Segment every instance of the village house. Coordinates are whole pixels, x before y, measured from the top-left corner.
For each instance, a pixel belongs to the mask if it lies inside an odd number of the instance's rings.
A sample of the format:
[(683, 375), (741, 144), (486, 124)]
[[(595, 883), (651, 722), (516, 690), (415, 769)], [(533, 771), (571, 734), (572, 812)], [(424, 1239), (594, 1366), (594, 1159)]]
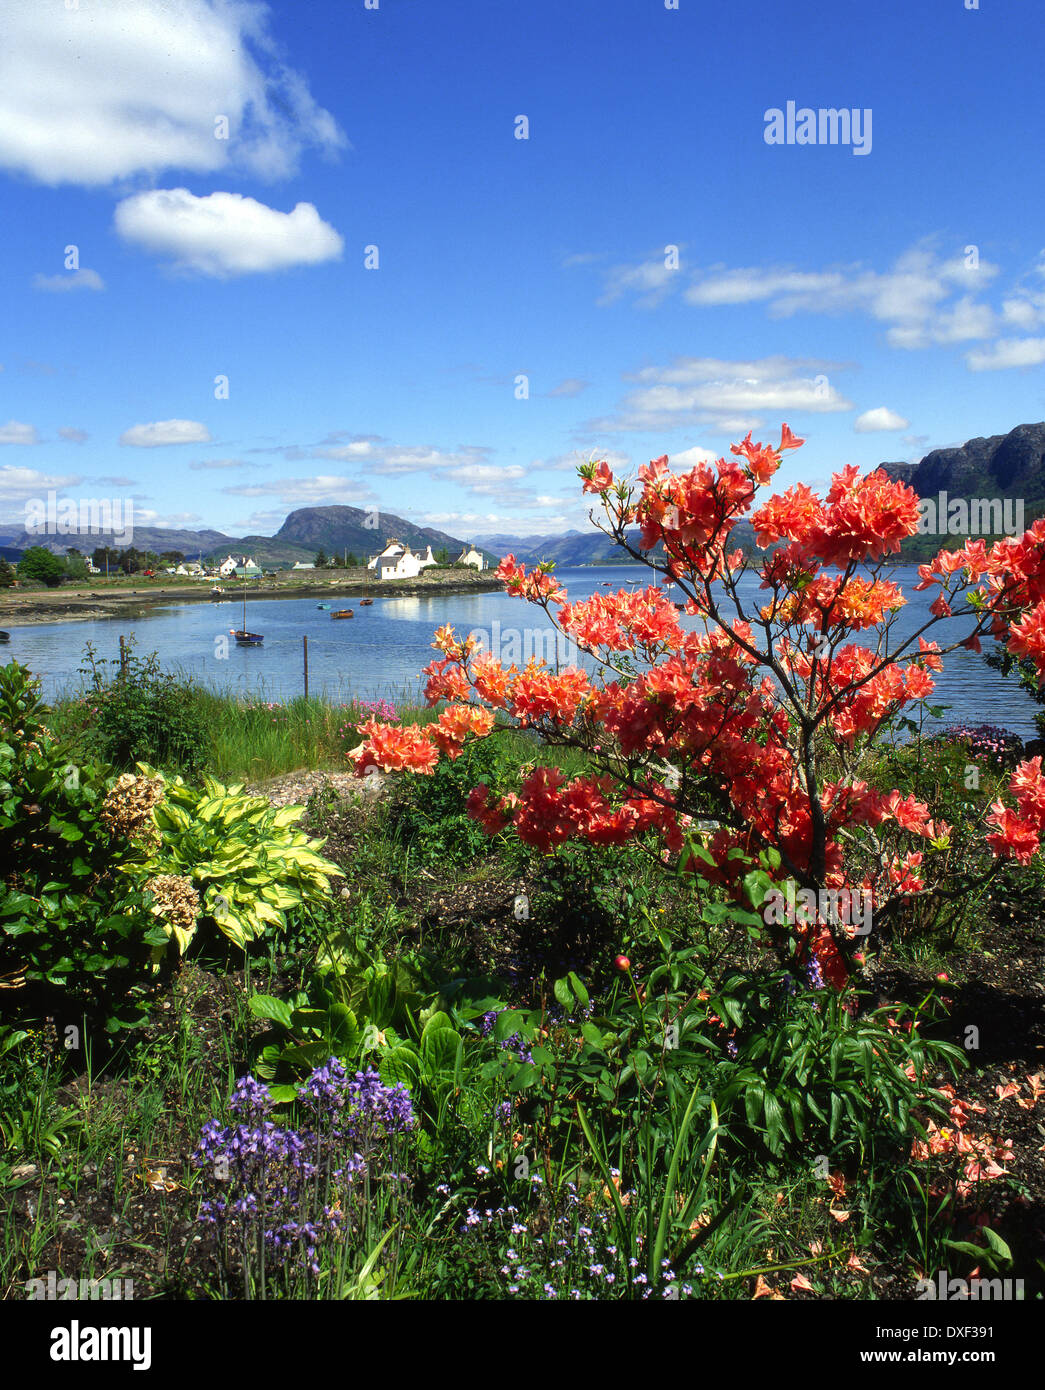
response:
[(430, 544), (424, 555), (415, 554), (408, 545), (404, 545), (396, 539), (390, 538), (386, 543), (385, 549), (378, 555), (369, 559), (367, 569), (376, 571), (379, 580), (416, 577), (423, 569), (436, 564)]
[(461, 553), (453, 563), (471, 566), (482, 572), (487, 568), (485, 557), (473, 546), (466, 546)]
[(242, 556), (238, 558), (228, 555), (218, 568), (218, 573), (221, 577), (228, 578), (235, 574), (241, 574), (245, 572), (249, 574), (260, 574), (261, 570), (256, 564), (253, 557), (248, 558)]

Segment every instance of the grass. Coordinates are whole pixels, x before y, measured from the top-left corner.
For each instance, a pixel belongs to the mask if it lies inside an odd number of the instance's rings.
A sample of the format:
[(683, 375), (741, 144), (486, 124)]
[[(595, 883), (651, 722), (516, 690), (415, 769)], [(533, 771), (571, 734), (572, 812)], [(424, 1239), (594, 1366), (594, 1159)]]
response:
[[(403, 725), (432, 723), (440, 710), (390, 701), (336, 703), (327, 699), (298, 697), (281, 702), (223, 694), (198, 685), (190, 687), (207, 738), (204, 764), (217, 780), (259, 782), (301, 770), (351, 772), (347, 755), (361, 740), (357, 726), (376, 712), (378, 718), (390, 718), (392, 711)], [(91, 727), (93, 701), (89, 695), (68, 696), (55, 702), (52, 723), (55, 732), (75, 739), (83, 737)], [(496, 737), (509, 763), (518, 768), (541, 754), (541, 744), (528, 732), (507, 729)], [(587, 763), (582, 753), (567, 749), (555, 760), (571, 777), (579, 774)]]

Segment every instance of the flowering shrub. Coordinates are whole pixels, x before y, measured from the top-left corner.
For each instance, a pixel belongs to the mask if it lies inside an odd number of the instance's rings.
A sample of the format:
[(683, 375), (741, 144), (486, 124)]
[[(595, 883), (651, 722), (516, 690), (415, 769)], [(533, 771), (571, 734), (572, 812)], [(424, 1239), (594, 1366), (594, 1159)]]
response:
[(226, 1281), (238, 1264), (247, 1296), (264, 1296), (273, 1270), (281, 1271), (291, 1283), (313, 1285), (325, 1269), (337, 1268), (343, 1281), (347, 1262), (346, 1249), (367, 1225), (372, 1186), (385, 1179), (398, 1187), (403, 1181), (389, 1167), (398, 1141), (415, 1123), (409, 1096), (402, 1086), (384, 1087), (375, 1071), (357, 1072), (352, 1079), (334, 1058), (314, 1071), (297, 1093), (306, 1127), (292, 1130), (268, 1118), (275, 1103), (267, 1088), (248, 1075), (237, 1082), (229, 1107), (234, 1123), (223, 1125), (215, 1118), (205, 1125), (191, 1162), (204, 1172), (204, 1192), (198, 1220), (214, 1231)]
[(947, 725), (934, 736), (935, 740), (959, 743), (967, 749), (972, 757), (997, 767), (1011, 766), (1022, 750), (1023, 744), (1019, 736), (1003, 728), (988, 724), (969, 725), (961, 723)]
[[(469, 812), (491, 835), (511, 826), (518, 838), (546, 852), (574, 837), (611, 845), (646, 836), (739, 899), (751, 891), (751, 871), (761, 870), (756, 908), (772, 887), (795, 883), (813, 893), (850, 888), (869, 894), (876, 914), (934, 884), (951, 829), (914, 796), (871, 788), (859, 774), (880, 733), (905, 710), (925, 704), (946, 654), (990, 634), (1045, 673), (1045, 520), (990, 547), (980, 538), (920, 566), (918, 589), (936, 589), (931, 621), (906, 640), (892, 640), (890, 620), (906, 601), (883, 567), (918, 524), (917, 496), (879, 470), (863, 478), (852, 465), (836, 474), (824, 499), (801, 483), (755, 507), (756, 495), (800, 441), (785, 424), (777, 448), (745, 440), (731, 449), (733, 457), (673, 475), (664, 456), (639, 470), (638, 484), (615, 480), (605, 461), (581, 468), (585, 490), (601, 497), (605, 532), (662, 578), (672, 581), (701, 630), (682, 629), (675, 603), (658, 587), (571, 602), (546, 565), (529, 573), (509, 555), (497, 571), (510, 592), (540, 606), (557, 628), (600, 664), (601, 676), (537, 662), (508, 667), (443, 626), (432, 643), (443, 655), (426, 669), (428, 702), (449, 702), (434, 723), (420, 729), (367, 720), (354, 766), (360, 776), (372, 765), (429, 773), (493, 730), (497, 714), (539, 733), (548, 743), (585, 748), (594, 771), (570, 781), (555, 767), (535, 767), (515, 791), (499, 796), (480, 783), (469, 796)], [(1045, 820), (1045, 784), (1039, 757), (1021, 763), (990, 812), (987, 843), (994, 856), (1026, 863), (1037, 853)], [(766, 924), (761, 938), (796, 973), (812, 951), (830, 983), (843, 988), (853, 972), (858, 945), (842, 923), (820, 913), (807, 923)], [(761, 557), (753, 567), (767, 600), (756, 608), (744, 599), (739, 581), (754, 565), (729, 543), (731, 529), (749, 513)], [(968, 635), (944, 648), (923, 633), (951, 615), (970, 619)], [(725, 808), (716, 827), (704, 832), (694, 823), (711, 787)], [(641, 530), (637, 550), (627, 535), (636, 523)]]

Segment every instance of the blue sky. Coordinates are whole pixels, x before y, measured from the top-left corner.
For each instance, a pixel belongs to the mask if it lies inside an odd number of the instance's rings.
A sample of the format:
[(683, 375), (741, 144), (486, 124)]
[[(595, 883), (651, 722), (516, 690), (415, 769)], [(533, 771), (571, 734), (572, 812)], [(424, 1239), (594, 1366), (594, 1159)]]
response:
[[(29, 498), (132, 498), (138, 522), (271, 534), (295, 506), (342, 503), (390, 511), (462, 536), (550, 533), (588, 524), (574, 466), (594, 453), (624, 472), (666, 452), (680, 469), (744, 436), (776, 440), (783, 420), (808, 441), (778, 476), (822, 485), (844, 463), (872, 466), (1045, 418), (1045, 234), (1040, 158), (1045, 102), (1040, 76), (1045, 10), (996, 0), (886, 0), (870, 5), (768, 0), (568, 0), (337, 0), (0, 0), (0, 183), (5, 233), (0, 268), (0, 523), (18, 530)], [(857, 110), (865, 144), (767, 144), (767, 111), (796, 108)]]

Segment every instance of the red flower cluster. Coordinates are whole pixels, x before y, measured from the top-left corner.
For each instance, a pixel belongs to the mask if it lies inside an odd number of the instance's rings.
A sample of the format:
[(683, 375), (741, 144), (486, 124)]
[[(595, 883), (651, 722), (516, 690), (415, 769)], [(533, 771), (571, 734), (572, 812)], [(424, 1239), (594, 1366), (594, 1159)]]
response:
[[(570, 603), (552, 573), (505, 558), (498, 571), (508, 591), (542, 607), (558, 629), (604, 667), (602, 677), (532, 661), (520, 672), (442, 627), (433, 644), (443, 655), (426, 669), (428, 703), (450, 702), (435, 724), (419, 729), (367, 723), (355, 765), (433, 771), (439, 751), (455, 758), (469, 736), (484, 737), (494, 728), (494, 713), (588, 751), (593, 773), (570, 781), (556, 768), (541, 767), (526, 774), (516, 794), (498, 797), (483, 785), (471, 793), (469, 811), (491, 835), (511, 826), (521, 839), (547, 852), (573, 836), (606, 845), (655, 834), (665, 856), (681, 850), (710, 788), (724, 807), (703, 848), (714, 862), (687, 861), (704, 875), (735, 888), (769, 850), (780, 856), (778, 877), (815, 889), (861, 884), (879, 910), (894, 896), (921, 892), (933, 878), (932, 856), (950, 832), (913, 798), (870, 790), (856, 772), (884, 722), (931, 696), (945, 651), (922, 635), (886, 650), (850, 640), (884, 624), (905, 602), (898, 586), (875, 569), (918, 525), (917, 497), (879, 470), (864, 478), (851, 466), (836, 474), (824, 499), (800, 482), (750, 514), (764, 556), (758, 569), (768, 603), (748, 613), (734, 579), (744, 557), (727, 549), (731, 531), (780, 467), (783, 453), (802, 444), (785, 425), (777, 449), (744, 439), (726, 458), (675, 475), (665, 455), (639, 470), (637, 485), (616, 482), (605, 461), (583, 466), (584, 490), (601, 498), (611, 536), (626, 545), (637, 522), (645, 552), (662, 545), (667, 560), (645, 562), (679, 586), (702, 631), (682, 626), (676, 606), (658, 586)], [(975, 648), (988, 631), (1045, 669), (1045, 520), (1019, 538), (1007, 538), (988, 549), (982, 539), (921, 566), (919, 589), (939, 585), (934, 615), (950, 614), (961, 590), (980, 584), (978, 604), (964, 609), (974, 626), (959, 644)], [(1037, 852), (1045, 825), (1045, 787), (1039, 758), (1022, 764), (1010, 782), (1015, 805), (994, 804), (988, 843), (995, 854), (1025, 860)], [(854, 941), (830, 921), (795, 930), (790, 949), (816, 954), (825, 976), (841, 987), (854, 957)], [(832, 751), (849, 773), (837, 784), (822, 780), (823, 752)]]

